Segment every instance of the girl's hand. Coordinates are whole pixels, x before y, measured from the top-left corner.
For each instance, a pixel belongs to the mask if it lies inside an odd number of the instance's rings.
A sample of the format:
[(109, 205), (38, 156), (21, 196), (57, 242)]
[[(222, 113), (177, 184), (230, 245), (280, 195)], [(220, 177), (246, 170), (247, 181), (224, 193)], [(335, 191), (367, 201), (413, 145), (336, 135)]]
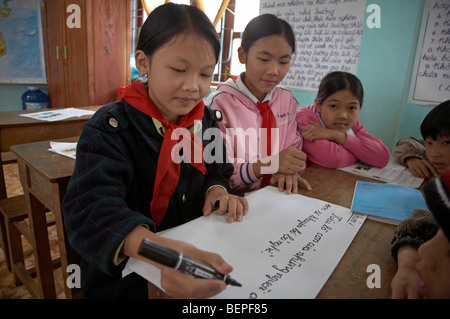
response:
[(341, 145), (345, 144), (347, 137), (346, 133), (337, 130), (326, 128), (322, 126), (318, 123), (310, 120), (310, 125), (302, 127), (301, 135), (308, 141), (313, 142), (314, 140), (323, 139), (329, 140), (337, 143)]
[(418, 275), (415, 267), (417, 263), (420, 259), (417, 249), (410, 246), (404, 246), (399, 249), (397, 256), (398, 264), (398, 269), (391, 282), (391, 287), (392, 293), (391, 298), (396, 299), (416, 299), (421, 298), (418, 287)]
[(308, 190), (312, 190), (312, 189), (308, 181), (299, 175), (298, 173), (290, 175), (277, 173), (273, 175), (270, 181), (270, 184), (275, 184), (277, 185), (280, 192), (282, 192), (285, 190), (288, 195), (292, 193), (297, 194), (298, 192), (298, 184), (300, 183), (304, 185)]
[[(294, 174), (301, 171), (305, 168), (306, 162), (306, 154), (298, 149), (292, 147), (284, 150), (277, 154), (268, 157), (263, 160), (259, 160), (253, 164), (253, 170), (256, 177), (260, 178), (270, 169), (271, 174), (277, 173), (286, 174)], [(264, 174), (261, 173), (262, 167), (268, 168)]]
[(145, 237), (146, 238), (153, 241), (173, 249), (185, 255), (202, 261), (212, 266), (219, 272), (226, 275), (232, 271), (232, 267), (228, 264), (217, 254), (204, 251), (199, 249), (194, 246), (182, 241), (162, 237), (152, 232), (144, 226), (138, 226), (132, 232), (128, 234), (121, 249), (122, 254), (145, 261), (155, 266), (161, 270), (161, 286), (171, 298), (209, 298), (221, 292), (226, 288), (226, 284), (220, 280), (211, 280), (201, 279), (155, 262), (148, 259), (138, 254), (138, 248)]
[[(213, 280), (197, 278), (191, 275), (172, 268), (163, 266), (161, 270), (161, 286), (170, 297), (179, 299), (194, 298), (209, 298), (221, 292), (226, 289), (226, 284), (220, 280)], [(178, 241), (174, 241), (172, 248), (173, 248), (187, 256), (200, 260), (210, 265), (222, 274), (227, 274), (232, 271), (232, 267), (224, 261), (220, 255), (201, 250), (184, 242)]]
[(203, 215), (206, 216), (210, 215), (215, 208), (216, 202), (219, 204), (218, 211), (219, 215), (222, 215), (228, 212), (227, 221), (231, 223), (235, 220), (238, 221), (242, 221), (243, 216), (247, 215), (248, 209), (249, 208), (247, 200), (245, 198), (228, 193), (223, 187), (217, 186), (213, 186), (208, 192), (206, 196), (203, 211)]
[(434, 166), (428, 161), (429, 160), (412, 157), (407, 159), (406, 158), (406, 163), (411, 172), (414, 176), (427, 179), (433, 176), (437, 176), (438, 174), (435, 169)]
[(279, 158), (279, 167), (277, 173), (284, 174), (290, 174), (292, 175), (301, 172), (305, 168), (306, 162), (306, 154), (303, 152), (295, 148), (289, 148), (282, 151), (278, 154)]
[(310, 121), (310, 125), (306, 126), (303, 127), (301, 131), (302, 136), (306, 139), (311, 142), (317, 139), (328, 139), (328, 129), (324, 127), (313, 121)]

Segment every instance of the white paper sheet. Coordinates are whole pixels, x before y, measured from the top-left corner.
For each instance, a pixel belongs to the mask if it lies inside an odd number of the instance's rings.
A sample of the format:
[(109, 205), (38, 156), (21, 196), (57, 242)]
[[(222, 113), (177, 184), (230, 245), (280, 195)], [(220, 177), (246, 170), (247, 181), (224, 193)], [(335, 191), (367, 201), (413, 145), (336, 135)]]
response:
[(74, 108), (67, 108), (63, 109), (52, 110), (52, 109), (33, 113), (29, 113), (19, 114), (22, 116), (45, 121), (57, 121), (66, 119), (74, 117), (79, 117), (87, 115), (91, 115), (95, 113), (95, 111), (86, 110)]
[(51, 141), (50, 143), (50, 147), (52, 147), (48, 150), (56, 153), (74, 159), (76, 158), (76, 150), (77, 142), (73, 143), (55, 142)]
[[(224, 216), (216, 214), (206, 217), (201, 217), (190, 222), (159, 233), (162, 236), (185, 241), (205, 250), (218, 253), (233, 267), (231, 276), (243, 285), (243, 287), (229, 287), (215, 298), (315, 298), (337, 265), (367, 216), (353, 213), (350, 209), (300, 195), (288, 195), (281, 193), (274, 187), (266, 187), (247, 196), (250, 208), (248, 214), (242, 222), (229, 224)], [(154, 276), (155, 267), (141, 260), (131, 260), (133, 270), (159, 287), (160, 283)], [(154, 274), (147, 274), (147, 270)]]

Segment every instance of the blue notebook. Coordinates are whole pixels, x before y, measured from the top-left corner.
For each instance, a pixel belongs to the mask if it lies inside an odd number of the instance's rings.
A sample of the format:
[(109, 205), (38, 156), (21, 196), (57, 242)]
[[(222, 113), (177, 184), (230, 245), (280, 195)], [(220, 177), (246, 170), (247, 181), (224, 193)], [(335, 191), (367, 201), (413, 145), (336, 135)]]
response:
[(358, 181), (356, 183), (351, 209), (355, 212), (367, 214), (369, 219), (397, 225), (403, 220), (409, 217), (415, 208), (419, 208), (428, 209), (421, 191), (409, 187), (398, 185), (372, 182)]

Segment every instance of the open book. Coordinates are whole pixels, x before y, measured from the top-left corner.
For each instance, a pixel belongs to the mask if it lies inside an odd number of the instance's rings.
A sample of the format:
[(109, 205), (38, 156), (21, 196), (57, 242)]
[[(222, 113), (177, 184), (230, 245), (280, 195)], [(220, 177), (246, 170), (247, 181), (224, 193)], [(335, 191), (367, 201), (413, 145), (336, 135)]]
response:
[(338, 168), (341, 170), (383, 182), (388, 183), (406, 186), (414, 188), (419, 188), (422, 183), (425, 179), (413, 176), (409, 169), (403, 166), (396, 161), (395, 158), (391, 158), (391, 159), (387, 166), (383, 168), (378, 168), (366, 165), (358, 162), (352, 165), (342, 168)]
[(355, 212), (369, 215), (367, 218), (391, 224), (397, 225), (403, 220), (409, 217), (415, 208), (422, 208), (427, 209), (426, 203), (422, 194), (419, 190), (400, 185), (379, 183), (373, 182), (357, 181), (355, 187), (351, 209)]

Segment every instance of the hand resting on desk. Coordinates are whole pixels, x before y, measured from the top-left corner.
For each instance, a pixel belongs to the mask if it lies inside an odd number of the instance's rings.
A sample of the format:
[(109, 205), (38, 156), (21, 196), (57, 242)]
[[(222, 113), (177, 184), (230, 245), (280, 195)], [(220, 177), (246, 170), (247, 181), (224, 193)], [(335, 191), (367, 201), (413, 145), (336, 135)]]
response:
[[(247, 214), (249, 207), (247, 201), (244, 197), (237, 196), (229, 193), (222, 187), (218, 186), (214, 186), (207, 192), (204, 205), (203, 212), (204, 216), (210, 215), (215, 208), (218, 208), (218, 213), (222, 215), (228, 212), (227, 221), (231, 223), (236, 220), (237, 221), (242, 221), (243, 217)], [(216, 203), (218, 204), (218, 207), (215, 207)]]
[(270, 180), (270, 184), (278, 187), (280, 192), (286, 191), (286, 194), (297, 194), (298, 192), (299, 183), (303, 184), (307, 190), (313, 190), (309, 183), (305, 178), (301, 177), (299, 173), (291, 174), (285, 174), (275, 173)]

